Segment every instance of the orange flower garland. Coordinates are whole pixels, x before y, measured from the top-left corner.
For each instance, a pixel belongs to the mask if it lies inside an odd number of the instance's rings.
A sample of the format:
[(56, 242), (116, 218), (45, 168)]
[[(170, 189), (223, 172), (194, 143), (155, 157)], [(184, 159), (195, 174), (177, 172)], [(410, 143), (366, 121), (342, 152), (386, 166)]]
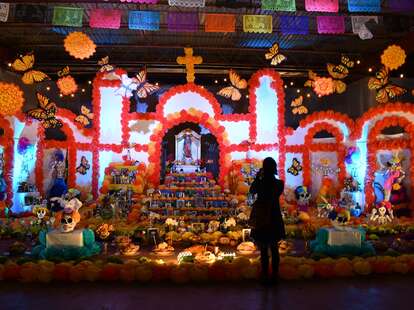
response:
[(77, 92), (78, 88), (78, 86), (75, 80), (72, 76), (68, 75), (58, 79), (56, 83), (60, 91), (63, 95), (69, 95)]
[(333, 79), (329, 77), (316, 77), (313, 84), (313, 89), (315, 93), (319, 96), (325, 96), (333, 94), (335, 90), (335, 85)]
[(391, 70), (394, 70), (399, 68), (400, 67), (405, 63), (406, 55), (405, 51), (400, 46), (396, 45), (391, 45), (385, 50), (381, 56), (381, 63), (385, 66)]
[(20, 111), (23, 106), (24, 102), (24, 95), (22, 90), (16, 84), (0, 82), (0, 115), (5, 116), (11, 116), (15, 114)]
[(81, 32), (72, 32), (65, 38), (64, 43), (64, 47), (67, 52), (72, 56), (77, 59), (87, 59), (91, 57), (95, 53), (96, 49), (95, 43), (85, 34)]

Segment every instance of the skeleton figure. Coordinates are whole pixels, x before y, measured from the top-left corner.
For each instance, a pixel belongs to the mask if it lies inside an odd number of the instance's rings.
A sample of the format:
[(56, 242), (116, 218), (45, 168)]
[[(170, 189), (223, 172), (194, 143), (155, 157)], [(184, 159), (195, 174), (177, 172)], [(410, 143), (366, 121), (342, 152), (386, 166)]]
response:
[(56, 214), (55, 219), (56, 217), (55, 224), (59, 225), (60, 231), (66, 233), (72, 232), (80, 221), (81, 217), (79, 211), (82, 206), (82, 202), (80, 202), (76, 197), (68, 201), (62, 199), (62, 204), (64, 205), (64, 209)]
[(387, 201), (383, 201), (374, 207), (371, 213), (370, 220), (379, 224), (379, 225), (383, 225), (393, 221), (393, 212), (391, 203)]

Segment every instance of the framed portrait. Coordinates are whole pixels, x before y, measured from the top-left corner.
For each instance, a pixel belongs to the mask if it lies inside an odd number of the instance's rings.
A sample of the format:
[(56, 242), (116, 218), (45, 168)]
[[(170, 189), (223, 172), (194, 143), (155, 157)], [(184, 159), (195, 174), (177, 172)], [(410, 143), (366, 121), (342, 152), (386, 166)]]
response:
[(147, 231), (149, 242), (155, 246), (158, 242), (160, 239), (159, 233), (159, 229), (157, 228), (148, 228)]
[(242, 238), (243, 242), (245, 242), (249, 240), (250, 240), (251, 234), (251, 229), (242, 229)]

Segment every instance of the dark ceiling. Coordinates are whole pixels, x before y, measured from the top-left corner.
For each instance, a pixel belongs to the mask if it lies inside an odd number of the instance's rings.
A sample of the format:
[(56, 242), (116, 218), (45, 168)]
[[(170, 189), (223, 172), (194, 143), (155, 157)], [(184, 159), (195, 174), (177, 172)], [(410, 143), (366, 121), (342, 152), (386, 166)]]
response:
[[(36, 67), (52, 75), (68, 64), (71, 68), (71, 72), (76, 75), (92, 76), (98, 70), (97, 61), (104, 56), (109, 55), (111, 63), (135, 73), (144, 64), (152, 76), (158, 79), (175, 78), (183, 78), (183, 68), (176, 63), (176, 57), (183, 54), (183, 47), (190, 46), (194, 48), (194, 54), (203, 56), (204, 62), (197, 69), (197, 82), (224, 74), (232, 67), (247, 77), (256, 70), (269, 66), (269, 62), (264, 59), (264, 53), (274, 42), (278, 42), (288, 60), (277, 67), (282, 77), (304, 79), (307, 74), (307, 70), (324, 71), (326, 62), (339, 62), (341, 54), (345, 53), (354, 59), (359, 59), (362, 63), (354, 69), (351, 79), (358, 80), (368, 75), (368, 67), (379, 65), (379, 56), (384, 48), (391, 43), (400, 44), (409, 54), (414, 52), (414, 15), (407, 12), (395, 14), (386, 9), (386, 0), (379, 15), (380, 23), (370, 28), (375, 37), (371, 40), (362, 40), (352, 32), (350, 20), (351, 13), (347, 10), (347, 0), (340, 0), (340, 15), (346, 16), (346, 33), (339, 35), (319, 35), (316, 29), (315, 18), (311, 18), (310, 33), (306, 35), (283, 35), (279, 29), (278, 12), (260, 10), (260, 0), (238, 1), (223, 0), (219, 1), (206, 0), (206, 8), (184, 8), (170, 7), (166, 0), (160, 0), (158, 5), (142, 5), (110, 0), (111, 1), (77, 1), (75, 5), (69, 1), (38, 2), (32, 1), (13, 1), (8, 22), (0, 24), (0, 61), (3, 68), (19, 54), (32, 51), (36, 54)], [(63, 40), (66, 34), (75, 30), (80, 30), (88, 34), (98, 46), (96, 54), (90, 60), (82, 61), (73, 59), (64, 51)], [(170, 11), (199, 11), (200, 23), (199, 31), (192, 33), (168, 32), (166, 22), (166, 14)], [(135, 9), (161, 11), (161, 31), (146, 31), (128, 30), (127, 11)], [(56, 27), (50, 23), (54, 5), (64, 3), (68, 6), (83, 7), (85, 11), (82, 28)], [(92, 8), (120, 8), (123, 12), (121, 29), (115, 30), (89, 28), (89, 14)], [(205, 33), (203, 25), (204, 13), (219, 13), (237, 14), (236, 33)], [(273, 14), (273, 33), (269, 34), (246, 33), (242, 32), (242, 18), (243, 14)], [(17, 3), (44, 5), (48, 7), (45, 23), (26, 23), (18, 20), (14, 14), (14, 7)], [(304, 10), (304, 0), (297, 0), (297, 15), (307, 15), (314, 17), (323, 13), (309, 13)], [(409, 56), (403, 70), (406, 76), (414, 75), (414, 61)], [(282, 15), (290, 15), (283, 11)]]

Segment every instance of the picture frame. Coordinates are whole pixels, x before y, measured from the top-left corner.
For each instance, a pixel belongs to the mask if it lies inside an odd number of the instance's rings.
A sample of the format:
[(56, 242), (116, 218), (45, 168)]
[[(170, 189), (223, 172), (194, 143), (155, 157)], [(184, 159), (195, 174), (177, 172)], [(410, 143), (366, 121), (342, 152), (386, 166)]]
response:
[(152, 242), (154, 246), (157, 245), (158, 241), (159, 239), (160, 241), (159, 229), (154, 227), (151, 227), (147, 229), (147, 233), (148, 239), (151, 244)]
[(243, 229), (242, 230), (242, 238), (243, 242), (247, 242), (245, 241), (250, 240), (251, 236), (251, 229), (249, 228), (245, 229), (247, 228)]
[(176, 203), (176, 207), (179, 208), (184, 208), (185, 206), (185, 200), (177, 200)]
[(205, 228), (205, 224), (200, 222), (195, 222), (197, 223), (192, 223), (191, 226), (191, 230), (192, 232), (198, 234), (196, 233), (200, 233), (204, 232)]

